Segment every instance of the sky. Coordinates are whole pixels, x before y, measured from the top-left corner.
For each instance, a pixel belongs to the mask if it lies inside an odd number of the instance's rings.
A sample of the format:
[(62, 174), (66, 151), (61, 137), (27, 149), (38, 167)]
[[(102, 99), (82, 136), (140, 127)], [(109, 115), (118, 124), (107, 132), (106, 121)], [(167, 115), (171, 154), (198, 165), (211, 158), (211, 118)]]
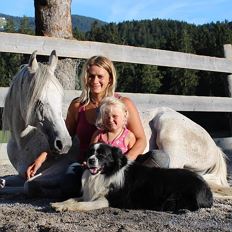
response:
[[(206, 23), (228, 20), (228, 21), (232, 21), (232, 0), (72, 0), (71, 9), (71, 14), (85, 16), (95, 18), (109, 23), (113, 22), (117, 23), (129, 20), (153, 19), (157, 18), (162, 19), (169, 19), (183, 21), (199, 25)], [(16, 16), (26, 16), (34, 17), (34, 0), (1, 0), (0, 13)]]

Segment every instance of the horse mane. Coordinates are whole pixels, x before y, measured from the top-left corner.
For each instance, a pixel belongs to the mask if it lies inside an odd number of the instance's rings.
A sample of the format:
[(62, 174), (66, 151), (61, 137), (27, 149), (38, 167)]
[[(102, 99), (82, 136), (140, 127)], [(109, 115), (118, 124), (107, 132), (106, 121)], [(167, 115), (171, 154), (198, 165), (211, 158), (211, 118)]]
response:
[[(5, 131), (13, 126), (10, 118), (12, 118), (13, 109), (17, 101), (20, 101), (21, 106), (23, 104), (27, 107), (25, 109), (21, 109), (25, 111), (24, 114), (26, 114), (24, 119), (27, 126), (35, 113), (35, 107), (43, 93), (44, 89), (46, 92), (46, 87), (49, 82), (53, 82), (57, 89), (60, 94), (63, 94), (63, 88), (58, 80), (55, 76), (51, 74), (47, 64), (39, 63), (38, 61), (38, 67), (35, 73), (31, 73), (27, 64), (21, 66), (21, 68), (12, 79), (12, 82), (7, 95), (5, 99), (5, 103), (4, 105), (2, 123), (3, 121), (3, 130)], [(23, 88), (22, 87), (27, 84), (27, 93), (23, 92)], [(23, 103), (22, 100), (26, 102)], [(46, 93), (45, 96), (46, 98)]]

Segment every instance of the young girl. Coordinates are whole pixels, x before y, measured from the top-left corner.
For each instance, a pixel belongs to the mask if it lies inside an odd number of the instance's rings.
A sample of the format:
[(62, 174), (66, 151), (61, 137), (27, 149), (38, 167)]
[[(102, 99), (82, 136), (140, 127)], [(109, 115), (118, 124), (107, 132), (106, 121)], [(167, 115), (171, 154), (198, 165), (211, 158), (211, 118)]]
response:
[(91, 144), (93, 143), (102, 142), (120, 148), (124, 154), (132, 148), (136, 141), (135, 135), (128, 129), (126, 127), (128, 115), (128, 112), (124, 103), (120, 99), (113, 97), (106, 97), (101, 103), (100, 107), (96, 121), (96, 126), (98, 129), (93, 135), (91, 140)]

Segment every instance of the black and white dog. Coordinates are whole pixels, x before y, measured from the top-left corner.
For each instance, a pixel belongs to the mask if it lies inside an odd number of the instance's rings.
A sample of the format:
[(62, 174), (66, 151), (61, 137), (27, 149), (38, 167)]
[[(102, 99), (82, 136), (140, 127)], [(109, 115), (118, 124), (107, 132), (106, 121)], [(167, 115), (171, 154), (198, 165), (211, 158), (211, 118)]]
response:
[(187, 209), (193, 211), (202, 208), (208, 208), (212, 206), (213, 202), (212, 192), (207, 184), (202, 177), (195, 173), (184, 169), (175, 169), (153, 168), (147, 167), (135, 161), (128, 161), (125, 155), (123, 155), (120, 149), (102, 143), (98, 143), (91, 146), (88, 152), (87, 168), (84, 172), (82, 178), (82, 198), (72, 198), (64, 202), (52, 203), (51, 206), (57, 211), (64, 211), (68, 210), (77, 211), (87, 211), (111, 206), (112, 207), (132, 209), (147, 209), (161, 211), (172, 211), (176, 212), (181, 209)]

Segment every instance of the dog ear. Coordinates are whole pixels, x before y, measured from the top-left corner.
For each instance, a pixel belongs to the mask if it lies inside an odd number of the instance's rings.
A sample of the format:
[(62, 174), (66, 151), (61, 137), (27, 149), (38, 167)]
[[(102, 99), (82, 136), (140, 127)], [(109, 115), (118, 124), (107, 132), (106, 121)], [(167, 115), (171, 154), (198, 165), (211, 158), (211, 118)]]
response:
[(120, 168), (126, 165), (128, 161), (127, 162), (127, 158), (126, 155), (123, 154), (121, 149), (117, 147), (112, 147), (112, 150), (111, 150), (113, 158), (116, 162), (116, 160), (118, 161), (114, 164), (119, 167), (117, 168)]
[(118, 156), (122, 156), (123, 154), (122, 155), (122, 150), (120, 148), (116, 147), (112, 147), (112, 150), (111, 151), (114, 156), (117, 155)]

